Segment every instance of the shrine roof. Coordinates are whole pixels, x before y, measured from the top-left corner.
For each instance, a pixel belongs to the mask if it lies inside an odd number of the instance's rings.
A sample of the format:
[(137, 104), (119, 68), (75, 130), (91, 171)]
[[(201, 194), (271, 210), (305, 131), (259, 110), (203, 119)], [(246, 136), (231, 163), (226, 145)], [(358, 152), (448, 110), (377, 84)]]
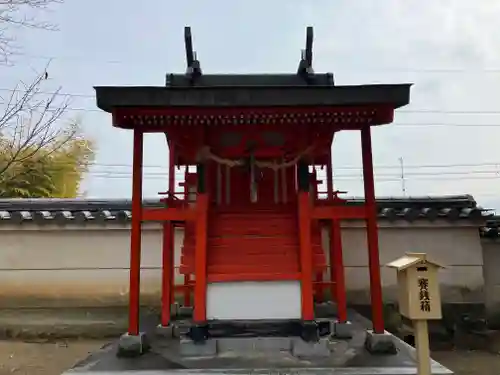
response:
[(235, 86), (239, 87), (256, 86), (266, 86), (271, 87), (276, 86), (281, 87), (306, 86), (310, 87), (319, 86), (334, 86), (332, 73), (324, 73), (311, 75), (306, 79), (297, 74), (205, 74), (198, 76), (194, 82), (190, 77), (185, 74), (168, 74), (166, 77), (166, 87), (200, 87)]
[(204, 75), (198, 78), (195, 84), (190, 84), (188, 77), (181, 75), (170, 75), (166, 86), (96, 86), (97, 106), (107, 112), (112, 112), (113, 108), (120, 107), (144, 107), (148, 108), (171, 107), (217, 107), (221, 108), (236, 107), (261, 107), (338, 106), (347, 107), (384, 105), (395, 109), (409, 104), (411, 84), (386, 84), (339, 86), (329, 83), (327, 79), (328, 75), (315, 75), (310, 81), (305, 81), (296, 75), (284, 75)]
[[(124, 199), (98, 200), (84, 199), (0, 199), (0, 224), (20, 224), (24, 223), (43, 224), (52, 223), (74, 225), (89, 223), (119, 223), (126, 224), (131, 220), (131, 201)], [(481, 223), (492, 217), (486, 217), (484, 209), (478, 207), (473, 197), (469, 195), (461, 195), (459, 196), (429, 197), (414, 197), (404, 198), (398, 197), (378, 198), (377, 203), (379, 220), (405, 220), (409, 221), (420, 220), (434, 220), (439, 218), (453, 221), (464, 220), (472, 220)], [(143, 206), (154, 207), (164, 207), (158, 199), (143, 200)], [(348, 205), (361, 204), (365, 201), (361, 198), (353, 198), (348, 201)]]

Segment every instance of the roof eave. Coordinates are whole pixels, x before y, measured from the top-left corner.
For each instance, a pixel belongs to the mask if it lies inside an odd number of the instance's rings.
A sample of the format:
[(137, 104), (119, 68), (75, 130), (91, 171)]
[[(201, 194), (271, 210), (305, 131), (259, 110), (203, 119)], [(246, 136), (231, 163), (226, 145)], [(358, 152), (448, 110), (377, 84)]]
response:
[(394, 85), (329, 86), (325, 85), (309, 86), (216, 86), (210, 87), (194, 86), (190, 87), (136, 86), (95, 86), (98, 107), (106, 112), (111, 113), (115, 107), (261, 107), (288, 106), (341, 106), (388, 105), (395, 109), (408, 105), (410, 98), (410, 88), (413, 84), (398, 84)]

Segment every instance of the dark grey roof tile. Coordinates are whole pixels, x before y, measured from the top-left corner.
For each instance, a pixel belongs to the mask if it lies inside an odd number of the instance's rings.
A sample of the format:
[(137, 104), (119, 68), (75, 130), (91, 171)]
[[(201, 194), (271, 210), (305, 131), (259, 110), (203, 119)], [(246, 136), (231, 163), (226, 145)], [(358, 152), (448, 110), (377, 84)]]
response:
[(481, 236), (485, 238), (496, 238), (500, 237), (500, 215), (492, 215), (488, 217), (487, 216), (485, 226), (481, 228), (480, 233)]
[(112, 220), (116, 219), (116, 216), (109, 210), (103, 209), (105, 210), (100, 211), (99, 214), (99, 218), (105, 220), (105, 221)]
[(382, 210), (381, 208), (379, 215), (381, 218), (393, 221), (397, 219), (397, 214), (394, 208), (384, 208)]
[[(0, 199), (0, 222), (5, 223), (9, 222), (14, 223), (32, 220), (36, 223), (43, 223), (53, 219), (62, 224), (83, 224), (89, 221), (105, 222), (112, 221), (124, 223), (131, 220), (131, 201), (126, 199), (95, 200), (89, 199)], [(486, 210), (479, 207), (473, 197), (469, 195), (459, 196), (423, 197), (390, 197), (377, 199), (377, 207), (379, 219), (393, 221), (398, 219), (411, 221), (420, 220), (435, 220), (439, 218), (445, 218), (451, 220), (486, 220), (485, 215)], [(144, 207), (162, 207), (165, 205), (158, 199), (147, 199), (142, 202)], [(361, 205), (365, 201), (360, 198), (352, 198), (348, 200), (348, 205)]]
[(66, 223), (66, 222), (74, 219), (75, 218), (72, 212), (73, 211), (63, 210), (61, 211), (57, 211), (55, 214), (55, 219), (57, 223), (62, 224)]
[(419, 218), (420, 214), (420, 210), (418, 208), (408, 207), (406, 208), (404, 208), (401, 212), (401, 214), (405, 220), (410, 221), (414, 221)]
[(462, 218), (466, 218), (472, 220), (482, 220), (483, 218), (483, 214), (482, 210), (475, 208), (463, 208), (460, 213), (460, 217)]
[(25, 210), (23, 211), (19, 211), (19, 215), (21, 220), (24, 221), (29, 221), (33, 220), (33, 216), (31, 212), (29, 211), (25, 211)]
[(77, 211), (74, 213), (75, 221), (82, 224), (88, 221), (94, 220), (95, 218), (95, 216), (90, 211), (86, 210), (82, 211)]
[(458, 220), (460, 216), (460, 212), (459, 209), (452, 207), (447, 207), (449, 208), (444, 208), (439, 211), (439, 216), (440, 216), (452, 221)]
[(131, 216), (131, 211), (127, 210), (119, 210), (116, 215), (119, 221), (126, 222), (130, 220), (132, 215)]
[(10, 212), (11, 216), (10, 222), (11, 221), (19, 224), (26, 221), (30, 221), (34, 218), (33, 217), (29, 211), (23, 211), (25, 210), (21, 211)]
[(426, 207), (421, 210), (421, 218), (424, 218), (428, 220), (432, 221), (436, 220), (439, 216), (439, 214), (438, 210), (433, 208), (427, 207)]
[(40, 222), (48, 220), (53, 220), (54, 218), (54, 214), (49, 211), (44, 210), (42, 211), (35, 211), (35, 221), (40, 221)]

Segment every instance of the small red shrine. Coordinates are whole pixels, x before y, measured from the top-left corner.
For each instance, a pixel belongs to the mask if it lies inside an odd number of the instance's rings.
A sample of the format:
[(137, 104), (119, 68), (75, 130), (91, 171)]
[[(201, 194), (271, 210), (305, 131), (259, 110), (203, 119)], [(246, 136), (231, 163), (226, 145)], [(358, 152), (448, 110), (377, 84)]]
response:
[[(296, 74), (204, 75), (193, 50), (190, 29), (185, 28), (187, 73), (167, 75), (165, 87), (96, 87), (98, 107), (112, 114), (114, 127), (133, 130), (133, 176), (130, 278), (129, 335), (139, 335), (139, 296), (141, 249), (141, 223), (149, 221), (163, 222), (163, 290), (162, 325), (170, 324), (170, 306), (173, 299), (173, 226), (183, 226), (185, 233), (181, 254), (180, 272), (185, 275), (187, 293), (194, 287), (194, 305), (192, 337), (201, 342), (208, 337), (207, 322), (220, 320), (301, 320), (307, 328), (315, 325), (314, 301), (322, 298), (324, 289), (330, 290), (330, 297), (337, 303), (339, 323), (346, 322), (347, 317), (340, 222), (346, 219), (365, 219), (367, 229), (373, 329), (375, 333), (384, 333), (384, 328), (372, 155), (371, 127), (392, 123), (395, 109), (409, 103), (410, 84), (385, 85), (336, 86), (332, 74), (317, 74), (312, 68), (312, 28), (307, 29), (306, 46)], [(347, 205), (333, 186), (331, 147), (335, 134), (341, 131), (359, 131), (361, 136), (365, 201), (363, 205)], [(169, 149), (169, 188), (163, 200), (165, 207), (141, 207), (144, 133), (165, 133)], [(179, 167), (185, 167), (184, 194), (177, 194), (174, 170)], [(325, 168), (327, 191), (324, 197), (318, 196), (318, 168)], [(322, 230), (325, 226), (329, 232), (329, 244), (325, 250), (322, 244)], [(321, 276), (329, 274), (328, 282)], [(157, 158), (164, 158), (159, 150)]]

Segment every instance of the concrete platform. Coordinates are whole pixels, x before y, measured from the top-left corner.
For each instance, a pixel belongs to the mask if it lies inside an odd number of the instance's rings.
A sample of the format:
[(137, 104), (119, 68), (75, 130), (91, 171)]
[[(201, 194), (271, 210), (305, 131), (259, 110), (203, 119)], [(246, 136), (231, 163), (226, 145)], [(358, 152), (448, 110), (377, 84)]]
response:
[[(136, 358), (116, 358), (117, 342), (111, 343), (79, 363), (65, 374), (110, 375), (125, 372), (136, 375), (187, 374), (268, 374), (271, 369), (277, 373), (312, 374), (381, 375), (416, 374), (415, 350), (404, 342), (394, 337), (397, 350), (395, 355), (375, 355), (368, 352), (365, 347), (366, 332), (370, 327), (368, 321), (355, 312), (349, 311), (349, 320), (352, 324), (352, 339), (338, 339), (333, 336), (323, 337), (320, 346), (328, 348), (329, 355), (308, 355), (308, 348), (297, 345), (302, 356), (293, 351), (294, 343), (299, 338), (278, 338), (258, 339), (259, 345), (248, 345), (253, 341), (235, 337), (233, 343), (218, 339), (219, 350), (210, 350), (201, 356), (187, 356), (181, 354), (181, 340), (156, 334), (154, 330), (158, 322), (149, 322), (145, 328), (152, 327), (149, 339), (151, 350)], [(434, 361), (432, 367), (432, 374), (452, 374), (454, 373)], [(237, 340), (242, 350), (231, 350)], [(266, 345), (271, 345), (273, 350), (266, 350)]]

